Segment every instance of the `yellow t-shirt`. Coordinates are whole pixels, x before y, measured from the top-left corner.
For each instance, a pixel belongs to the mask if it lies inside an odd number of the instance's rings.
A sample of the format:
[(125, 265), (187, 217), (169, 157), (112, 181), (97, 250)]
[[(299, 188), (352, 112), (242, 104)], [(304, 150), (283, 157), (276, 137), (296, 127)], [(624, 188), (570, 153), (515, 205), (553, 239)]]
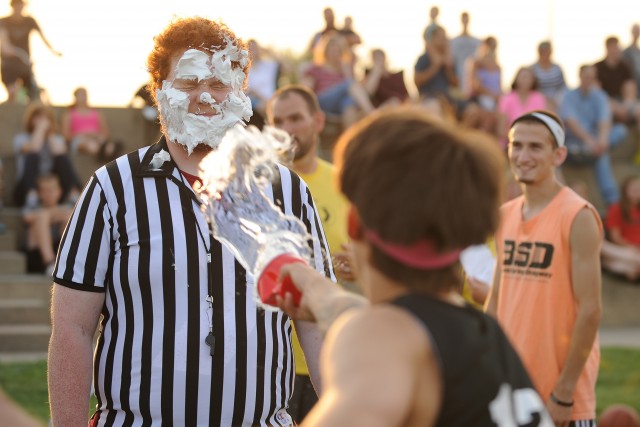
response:
[[(324, 229), (326, 239), (331, 253), (343, 252), (341, 245), (348, 243), (347, 224), (348, 203), (345, 197), (339, 192), (333, 165), (325, 160), (318, 159), (317, 169), (311, 174), (297, 173), (306, 183), (311, 192)], [(309, 375), (307, 365), (294, 328), (293, 345), (296, 368), (296, 374)]]

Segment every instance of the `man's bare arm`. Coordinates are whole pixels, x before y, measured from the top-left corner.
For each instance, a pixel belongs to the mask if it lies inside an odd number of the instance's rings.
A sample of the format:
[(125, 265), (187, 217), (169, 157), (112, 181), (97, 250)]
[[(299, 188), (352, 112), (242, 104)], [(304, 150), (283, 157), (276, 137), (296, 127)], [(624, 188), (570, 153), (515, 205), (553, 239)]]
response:
[(49, 349), (48, 366), (48, 381), (52, 422), (54, 426), (86, 427), (88, 419), (89, 402), (92, 377), (92, 366), (93, 338), (105, 298), (105, 293), (81, 291), (54, 284), (52, 300), (52, 332)]
[[(570, 340), (568, 355), (553, 392), (559, 400), (567, 402), (573, 401), (573, 396), (576, 385), (591, 351), (598, 329), (602, 312), (601, 299), (601, 280), (600, 257), (601, 233), (594, 214), (591, 210), (586, 208), (577, 214), (572, 225), (570, 234), (571, 256), (572, 286), (577, 304), (577, 315), (575, 325)], [(561, 407), (550, 403), (549, 408), (552, 415)]]
[(497, 312), (499, 293), (501, 272), (500, 259), (499, 257), (496, 257), (496, 261), (494, 269), (493, 279), (493, 283), (489, 290), (489, 294), (486, 300), (484, 307), (484, 311), (488, 314), (495, 318), (497, 317)]
[(307, 366), (312, 383), (317, 395), (320, 396), (322, 392), (322, 385), (319, 366), (319, 356), (323, 341), (323, 336), (318, 328), (317, 324), (306, 321), (299, 320), (295, 322), (296, 331), (300, 345), (304, 353)]
[[(436, 360), (432, 356), (425, 331), (407, 314), (393, 307), (376, 307), (347, 313), (336, 321), (327, 336), (321, 358), (321, 366), (325, 390), (318, 403), (304, 421), (302, 427), (360, 427), (390, 427), (404, 425), (416, 404), (416, 383), (418, 378), (427, 378), (429, 395), (434, 397), (428, 402), (422, 402), (423, 409), (435, 418), (441, 397), (441, 389)], [(426, 362), (428, 368), (425, 376), (424, 366)]]

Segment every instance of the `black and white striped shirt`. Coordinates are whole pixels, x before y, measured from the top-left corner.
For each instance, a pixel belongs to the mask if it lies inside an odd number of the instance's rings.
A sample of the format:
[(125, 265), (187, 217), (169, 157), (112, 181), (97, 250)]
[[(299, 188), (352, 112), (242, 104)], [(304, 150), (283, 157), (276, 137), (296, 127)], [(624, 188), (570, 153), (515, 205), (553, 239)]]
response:
[[(151, 169), (150, 160), (162, 149), (169, 151), (164, 138), (156, 144), (121, 157), (98, 170), (89, 181), (74, 211), (61, 242), (54, 278), (56, 284), (80, 290), (106, 293), (94, 363), (94, 385), (98, 402), (96, 414), (99, 426), (179, 425), (188, 426), (287, 426), (286, 410), (292, 390), (295, 370), (291, 344), (291, 320), (280, 311), (265, 311), (256, 307), (252, 290), (253, 280), (225, 247), (211, 237), (196, 194), (183, 181), (173, 161), (165, 162), (160, 169)], [(313, 238), (313, 262), (316, 269), (333, 278), (328, 247), (310, 192), (299, 176), (278, 165), (279, 178), (270, 188), (268, 194), (285, 213), (300, 218)], [(213, 358), (204, 340), (210, 329), (207, 314), (208, 268), (213, 276), (214, 290), (213, 328), (216, 339)], [(196, 227), (208, 240), (212, 255), (211, 268), (207, 262), (207, 248)]]

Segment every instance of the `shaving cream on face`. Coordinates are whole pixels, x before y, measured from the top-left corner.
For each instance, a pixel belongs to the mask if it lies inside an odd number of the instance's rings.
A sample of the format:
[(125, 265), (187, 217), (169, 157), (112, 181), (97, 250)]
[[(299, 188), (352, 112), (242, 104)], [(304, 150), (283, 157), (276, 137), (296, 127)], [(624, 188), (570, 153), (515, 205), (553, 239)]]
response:
[[(199, 115), (189, 112), (189, 106), (192, 101), (188, 92), (174, 88), (174, 81), (163, 81), (162, 87), (156, 93), (161, 123), (169, 140), (184, 145), (190, 155), (196, 146), (203, 144), (214, 148), (219, 145), (227, 130), (243, 120), (248, 121), (252, 114), (250, 99), (241, 91), (246, 76), (242, 70), (248, 62), (248, 51), (238, 49), (234, 41), (227, 39), (225, 49), (214, 51), (213, 55), (196, 49), (188, 49), (178, 61), (175, 72), (175, 79), (194, 80), (198, 83), (203, 80), (215, 79), (232, 90), (220, 104), (207, 90), (203, 91), (195, 102), (202, 104), (209, 104), (217, 114), (211, 116)], [(232, 62), (237, 62), (241, 65), (237, 68), (232, 68)]]

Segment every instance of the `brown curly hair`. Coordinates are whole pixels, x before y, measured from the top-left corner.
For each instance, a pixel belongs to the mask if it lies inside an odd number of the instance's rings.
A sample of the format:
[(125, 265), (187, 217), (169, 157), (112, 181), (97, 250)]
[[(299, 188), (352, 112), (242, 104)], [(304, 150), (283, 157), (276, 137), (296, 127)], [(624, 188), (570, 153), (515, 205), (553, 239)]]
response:
[(58, 132), (58, 129), (56, 117), (52, 109), (48, 106), (38, 101), (34, 101), (28, 105), (23, 116), (23, 125), (28, 134), (32, 134), (35, 129), (35, 117), (44, 113), (50, 122), (50, 126), (47, 135), (51, 135)]
[[(505, 166), (503, 156), (495, 142), (480, 133), (465, 131), (435, 120), (426, 110), (414, 106), (376, 111), (353, 126), (340, 137), (334, 152), (334, 160), (339, 172), (341, 191), (357, 210), (363, 227), (376, 233), (386, 242), (403, 245), (410, 245), (424, 239), (431, 241), (439, 252), (458, 250), (471, 245), (484, 243), (497, 227), (499, 219), (499, 204), (502, 197), (502, 172)], [(416, 269), (394, 259), (373, 245), (371, 251), (371, 264), (388, 277), (401, 282), (413, 290), (432, 292), (445, 291), (462, 286), (461, 268), (458, 263), (435, 270)]]
[[(205, 51), (211, 48), (222, 49), (226, 47), (225, 38), (236, 41), (238, 49), (247, 50), (246, 44), (240, 39), (221, 21), (214, 21), (200, 17), (178, 19), (173, 22), (154, 38), (154, 46), (147, 60), (147, 66), (151, 79), (149, 89), (155, 101), (157, 89), (161, 88), (163, 80), (169, 75), (171, 61), (174, 56), (189, 49), (197, 49)], [(246, 87), (250, 62), (243, 69), (245, 76), (244, 86)], [(239, 67), (240, 63), (234, 63), (235, 68)]]

